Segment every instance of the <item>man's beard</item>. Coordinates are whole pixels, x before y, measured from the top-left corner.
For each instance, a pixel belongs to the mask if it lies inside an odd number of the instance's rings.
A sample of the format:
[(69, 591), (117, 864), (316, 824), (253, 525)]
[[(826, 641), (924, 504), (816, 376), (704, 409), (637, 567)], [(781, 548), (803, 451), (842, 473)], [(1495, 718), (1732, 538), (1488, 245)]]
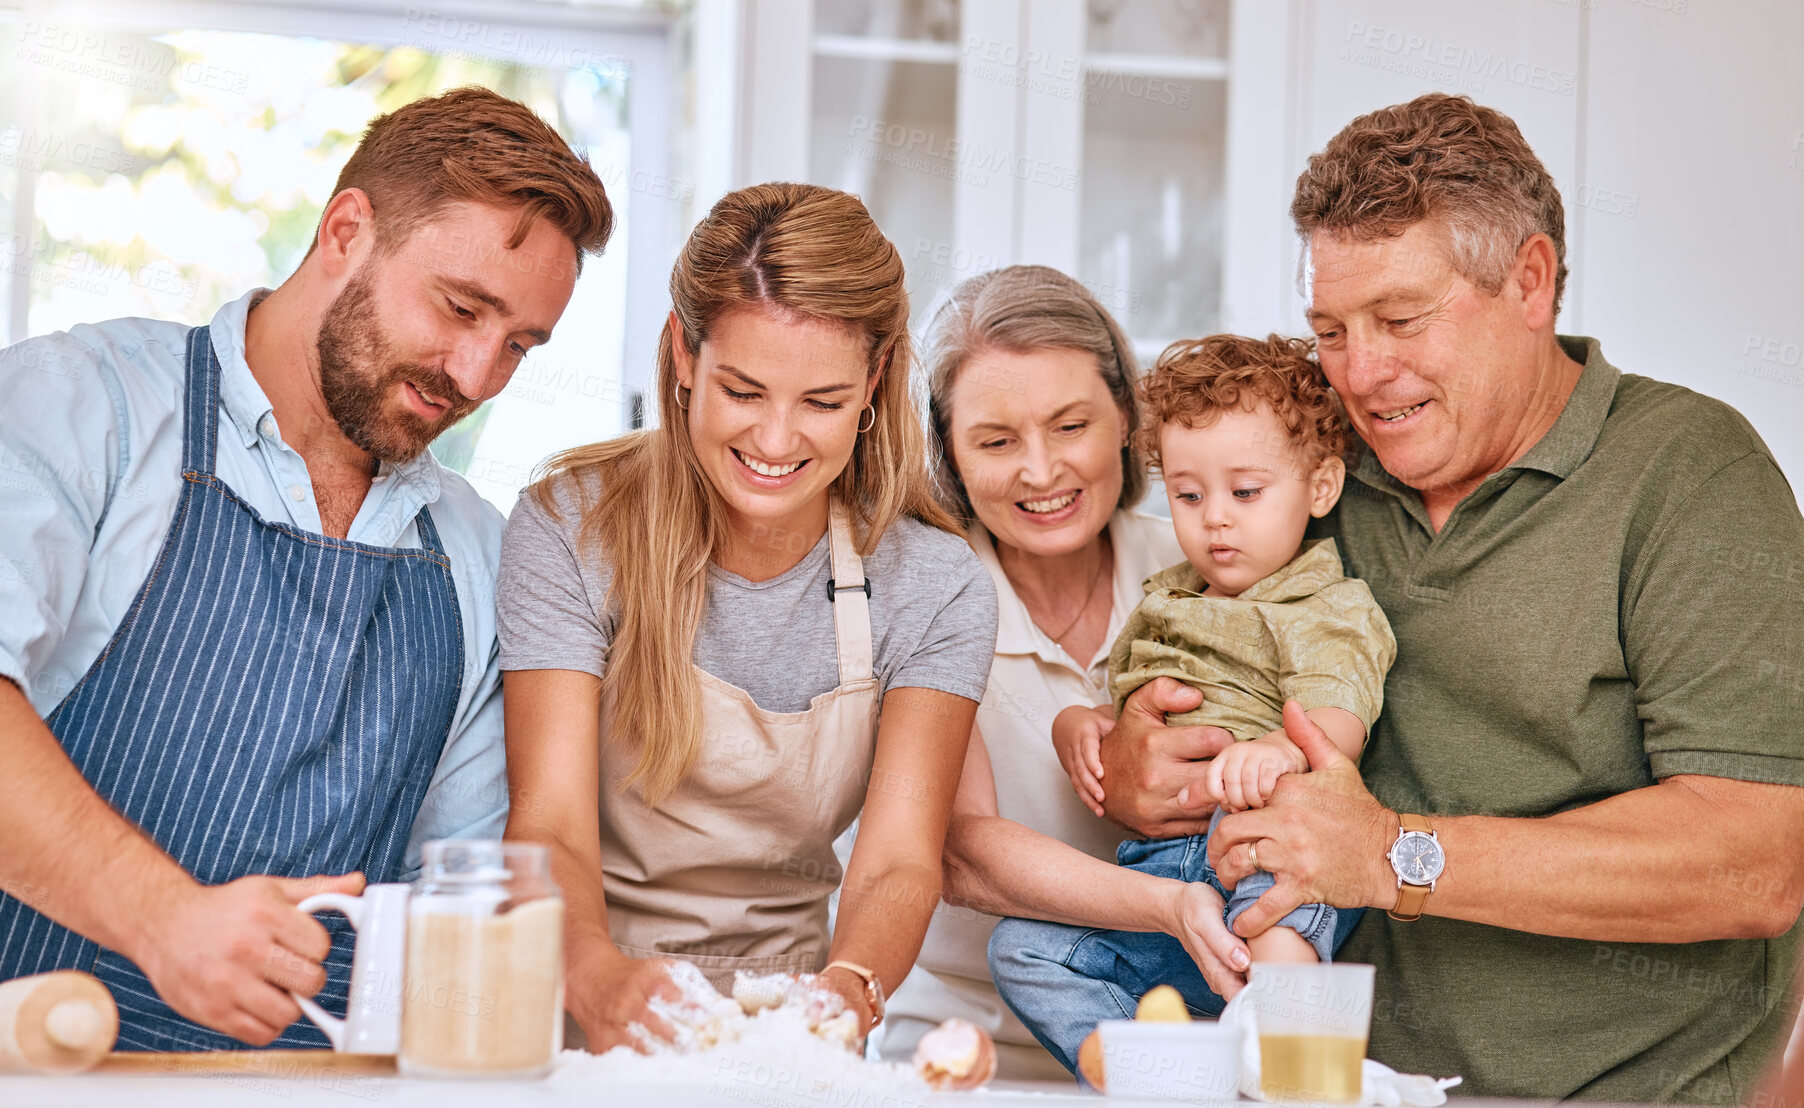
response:
[[(467, 398), (444, 371), (413, 363), (396, 362), (376, 317), (368, 274), (360, 272), (341, 291), (322, 318), (317, 341), (321, 390), (329, 413), (350, 442), (380, 461), (398, 464), (415, 458), (443, 431), (450, 429), (480, 403)], [(418, 391), (450, 404), (448, 412), (430, 422), (402, 405), (395, 397), (398, 385), (411, 382)]]

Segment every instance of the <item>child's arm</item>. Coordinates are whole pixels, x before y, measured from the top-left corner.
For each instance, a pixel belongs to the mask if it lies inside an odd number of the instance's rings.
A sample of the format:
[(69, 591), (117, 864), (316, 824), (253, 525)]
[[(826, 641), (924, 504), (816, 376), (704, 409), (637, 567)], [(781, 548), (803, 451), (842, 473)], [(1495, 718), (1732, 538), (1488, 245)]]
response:
[[(1351, 760), (1358, 762), (1366, 737), (1366, 729), (1359, 717), (1352, 712), (1338, 707), (1324, 707), (1307, 710), (1306, 715), (1323, 729), (1335, 746)], [(1286, 772), (1308, 772), (1308, 762), (1300, 750), (1290, 740), (1282, 727), (1254, 741), (1270, 743), (1288, 752), (1292, 760)]]
[[(1387, 619), (1365, 582), (1349, 578), (1329, 586), (1322, 596), (1333, 596), (1332, 612), (1303, 612), (1276, 637), (1280, 655), (1279, 690), (1284, 700), (1324, 706), (1307, 709), (1306, 714), (1345, 756), (1357, 763), (1367, 737), (1364, 719), (1376, 720), (1381, 713), (1386, 676), (1396, 658), (1396, 641)], [(1275, 742), (1293, 756), (1295, 772), (1307, 772), (1307, 760), (1280, 728), (1261, 738)]]
[[(1281, 728), (1261, 737), (1236, 744), (1216, 757), (1205, 773), (1204, 787), (1209, 796), (1232, 810), (1262, 807), (1270, 797), (1280, 775), (1289, 772), (1308, 772), (1308, 760)], [(1309, 710), (1307, 714), (1348, 758), (1357, 761), (1365, 740), (1365, 728), (1358, 716), (1342, 708), (1326, 707)]]
[(1104, 815), (1102, 805), (1105, 795), (1101, 782), (1103, 770), (1100, 758), (1100, 740), (1115, 726), (1112, 710), (1107, 707), (1072, 706), (1061, 711), (1053, 723), (1052, 738), (1061, 765), (1066, 771), (1079, 798), (1099, 817)]

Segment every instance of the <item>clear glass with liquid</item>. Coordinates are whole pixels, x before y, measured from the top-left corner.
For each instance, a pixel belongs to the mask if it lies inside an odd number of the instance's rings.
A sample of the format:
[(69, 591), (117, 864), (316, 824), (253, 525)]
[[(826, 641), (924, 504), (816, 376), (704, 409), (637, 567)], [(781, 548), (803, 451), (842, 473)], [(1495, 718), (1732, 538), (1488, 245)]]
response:
[(1248, 980), (1249, 1001), (1257, 1021), (1260, 1050), (1260, 1087), (1265, 1100), (1294, 1104), (1347, 1104), (1360, 1100), (1363, 1062), (1369, 1037), (1375, 971), (1371, 965), (1254, 963)]

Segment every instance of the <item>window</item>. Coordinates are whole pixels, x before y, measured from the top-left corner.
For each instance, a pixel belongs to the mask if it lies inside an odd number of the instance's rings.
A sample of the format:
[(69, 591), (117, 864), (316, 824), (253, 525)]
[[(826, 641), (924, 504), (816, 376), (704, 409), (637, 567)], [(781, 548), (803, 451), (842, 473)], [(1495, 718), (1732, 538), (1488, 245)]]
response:
[[(748, 118), (748, 127), (806, 131), (808, 179), (860, 194), (907, 266), (914, 326), (920, 331), (948, 290), (969, 277), (1018, 262), (1044, 263), (1077, 277), (1120, 322), (1147, 366), (1173, 338), (1210, 333), (1223, 324), (1229, 260), (1231, 26), (1254, 0), (1145, 0), (813, 0), (811, 23), (772, 15), (771, 33), (807, 38), (807, 73), (770, 66), (753, 80), (773, 87), (800, 86), (771, 100), (806, 105), (806, 119)], [(1164, 514), (1165, 500), (1157, 482), (1142, 507)], [(771, 134), (751, 138), (773, 146)]]
[[(671, 199), (632, 182), (668, 180), (660, 113), (632, 103), (637, 96), (663, 104), (665, 30), (640, 18), (625, 30), (608, 30), (605, 12), (545, 8), (548, 25), (465, 19), (415, 7), (359, 15), (219, 0), (210, 4), (102, 6), (93, 22), (52, 21), (39, 8), (0, 16), (0, 250), (4, 250), (4, 342), (125, 314), (205, 323), (220, 305), (254, 286), (279, 284), (304, 257), (335, 180), (370, 119), (414, 99), (465, 84), (481, 84), (529, 105), (587, 155), (609, 189), (618, 229), (604, 256), (589, 259), (552, 343), (531, 353), (506, 390), (436, 441), (433, 452), (505, 512), (539, 461), (554, 450), (610, 437), (626, 429), (631, 400), (625, 365), (652, 358), (643, 334), (628, 335), (629, 286), (662, 287), (662, 259), (628, 249), (635, 198), (654, 210)], [(635, 262), (653, 270), (635, 278)]]

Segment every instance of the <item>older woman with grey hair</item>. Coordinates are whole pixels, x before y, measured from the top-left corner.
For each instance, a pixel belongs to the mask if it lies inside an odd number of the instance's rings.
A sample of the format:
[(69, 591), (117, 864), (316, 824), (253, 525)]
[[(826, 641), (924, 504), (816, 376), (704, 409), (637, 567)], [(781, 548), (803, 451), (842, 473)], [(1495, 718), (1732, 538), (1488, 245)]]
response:
[(1101, 818), (1100, 795), (1082, 800), (1073, 786), (1085, 781), (1086, 766), (1062, 767), (1049, 736), (1053, 718), (1066, 706), (1108, 704), (1108, 649), (1142, 596), (1144, 578), (1184, 558), (1168, 520), (1133, 510), (1146, 488), (1145, 464), (1131, 443), (1138, 420), (1137, 364), (1122, 328), (1080, 283), (1046, 266), (1016, 266), (971, 278), (958, 286), (930, 323), (924, 354), (930, 374), (930, 418), (939, 449), (937, 485), (941, 502), (967, 525), (967, 537), (996, 584), (1000, 603), (998, 639), (985, 698), (979, 710), (945, 851), (945, 898), (914, 969), (889, 1003), (881, 1053), (905, 1059), (924, 1032), (945, 1018), (962, 1016), (994, 1035), (1003, 1078), (1065, 1078), (1068, 1072), (1008, 1011), (992, 984), (985, 953), (998, 916), (1020, 916), (1109, 930), (1160, 931), (1176, 936), (1218, 993), (1231, 994), (1247, 949), (1223, 927), (1221, 898), (1204, 883), (1190, 884), (1118, 867), (1113, 861), (1121, 830)]

